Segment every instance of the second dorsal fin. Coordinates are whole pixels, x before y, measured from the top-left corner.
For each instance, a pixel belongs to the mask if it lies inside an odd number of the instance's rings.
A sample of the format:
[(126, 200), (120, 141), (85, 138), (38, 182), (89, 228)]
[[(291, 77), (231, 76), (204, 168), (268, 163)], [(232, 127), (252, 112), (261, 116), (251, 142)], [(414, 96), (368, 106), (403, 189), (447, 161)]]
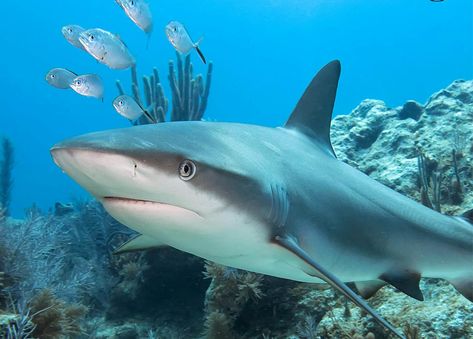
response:
[(330, 126), (332, 115), (341, 69), (339, 60), (334, 60), (322, 68), (313, 79), (305, 91), (285, 125), (286, 128), (295, 129), (315, 139), (335, 156), (330, 140)]

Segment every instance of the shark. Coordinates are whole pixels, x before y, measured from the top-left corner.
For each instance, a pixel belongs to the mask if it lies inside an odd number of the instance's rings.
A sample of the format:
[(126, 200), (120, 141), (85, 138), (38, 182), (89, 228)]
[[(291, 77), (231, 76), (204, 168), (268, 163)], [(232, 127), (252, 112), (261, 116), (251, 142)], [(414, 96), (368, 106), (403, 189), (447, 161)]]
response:
[(220, 264), (259, 273), (302, 282), (327, 283), (363, 309), (390, 333), (400, 338), (405, 336), (365, 301), (384, 285), (389, 284), (413, 298), (424, 300), (419, 285), (421, 277), (445, 278), (464, 296), (473, 303), (473, 212), (457, 217), (443, 215), (392, 190), (338, 159), (330, 142), (330, 126), (341, 70), (340, 61), (334, 60), (322, 68), (311, 81), (284, 126), (274, 128), (240, 123), (189, 121), (163, 123), (90, 133), (61, 142), (50, 148), (55, 163), (74, 180), (94, 196), (114, 218), (140, 234), (118, 249), (118, 253), (170, 246)]

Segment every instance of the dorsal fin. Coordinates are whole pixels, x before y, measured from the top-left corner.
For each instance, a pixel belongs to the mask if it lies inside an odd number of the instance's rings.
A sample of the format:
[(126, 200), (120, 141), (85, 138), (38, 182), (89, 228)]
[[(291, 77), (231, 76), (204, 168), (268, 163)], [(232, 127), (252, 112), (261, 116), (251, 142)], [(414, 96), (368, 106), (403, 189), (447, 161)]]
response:
[(340, 63), (337, 59), (326, 65), (318, 72), (309, 85), (302, 96), (285, 125), (286, 128), (295, 129), (315, 139), (324, 146), (335, 156), (330, 140), (330, 126), (332, 115), (341, 69)]

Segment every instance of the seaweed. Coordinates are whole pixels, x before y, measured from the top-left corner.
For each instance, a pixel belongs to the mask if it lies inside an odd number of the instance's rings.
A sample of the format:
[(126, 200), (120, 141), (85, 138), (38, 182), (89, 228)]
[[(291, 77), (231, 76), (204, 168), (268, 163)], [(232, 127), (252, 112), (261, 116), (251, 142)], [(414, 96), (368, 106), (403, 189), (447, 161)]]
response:
[(442, 177), (441, 173), (436, 169), (437, 163), (426, 158), (424, 154), (420, 151), (419, 151), (417, 160), (418, 164), (418, 177), (421, 200), (421, 203), (428, 207), (437, 211), (441, 213), (440, 195), (441, 191)]
[(457, 148), (452, 148), (452, 160), (453, 174), (451, 180), (450, 193), (451, 199), (454, 204), (462, 204), (464, 197), (463, 190), (463, 186), (462, 182), (460, 178), (458, 162), (457, 158), (461, 156), (461, 152), (459, 152)]
[(14, 164), (14, 152), (12, 144), (8, 138), (4, 138), (1, 145), (2, 153), (3, 153), (2, 160), (0, 163), (0, 205), (4, 210), (4, 214), (9, 217), (10, 213), (9, 208), (10, 208), (12, 185), (13, 187), (12, 171)]
[[(171, 121), (180, 121), (201, 120), (207, 107), (210, 90), (213, 68), (212, 61), (208, 65), (206, 79), (200, 74), (195, 77), (193, 75), (193, 66), (190, 59), (190, 55), (186, 55), (184, 63), (180, 54), (176, 52), (177, 64), (172, 60), (169, 61), (169, 73), (168, 78), (172, 95), (172, 109), (168, 119)], [(169, 106), (169, 101), (166, 97), (160, 79), (158, 70), (154, 67), (151, 75), (142, 77), (143, 87), (143, 94), (141, 94), (138, 79), (136, 67), (134, 65), (131, 69), (131, 90), (132, 96), (140, 106), (146, 109), (157, 123), (165, 122)], [(154, 123), (145, 116), (138, 118), (133, 124), (138, 125)], [(118, 79), (116, 85), (120, 95), (126, 94), (119, 80)]]
[(263, 275), (238, 270), (230, 268), (210, 262), (206, 262), (204, 274), (205, 278), (212, 279), (210, 286), (206, 294), (205, 306), (206, 310), (205, 331), (206, 338), (221, 338), (224, 333), (229, 338), (234, 337), (234, 324), (246, 305), (250, 300), (256, 301), (262, 298), (263, 294), (261, 285), (262, 283)]
[(83, 305), (79, 304), (69, 304), (56, 297), (50, 289), (45, 289), (38, 292), (33, 298), (29, 304), (31, 314), (31, 321), (34, 325), (33, 336), (46, 339), (50, 338), (67, 337), (76, 336), (84, 332), (80, 322), (87, 312), (87, 308)]
[(55, 295), (62, 300), (69, 302), (80, 300), (84, 303), (99, 309), (108, 307), (111, 287), (118, 283), (118, 277), (113, 274), (111, 262), (111, 250), (109, 246), (109, 238), (116, 232), (125, 228), (115, 221), (95, 202), (90, 202), (79, 206), (78, 210), (60, 217), (50, 214), (43, 215), (35, 208), (29, 210), (25, 220), (2, 224), (1, 229), (4, 243), (8, 244), (6, 254), (1, 260), (5, 274), (11, 281), (6, 290), (15, 299), (25, 298), (30, 301), (38, 291), (48, 288), (54, 291)]

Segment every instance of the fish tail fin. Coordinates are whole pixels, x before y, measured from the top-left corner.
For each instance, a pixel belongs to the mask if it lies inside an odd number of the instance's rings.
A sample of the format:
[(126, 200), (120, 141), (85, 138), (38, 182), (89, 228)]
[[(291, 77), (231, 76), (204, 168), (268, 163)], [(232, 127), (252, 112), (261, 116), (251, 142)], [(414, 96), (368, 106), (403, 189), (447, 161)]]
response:
[(157, 122), (157, 120), (148, 112), (152, 111), (149, 109), (154, 105), (150, 105), (150, 106), (147, 110), (143, 110), (143, 113), (146, 117), (151, 123), (156, 124)]
[(195, 44), (194, 42), (194, 47), (196, 50), (203, 63), (206, 64), (206, 59), (199, 47), (204, 38), (204, 36), (201, 36)]
[(196, 45), (195, 48), (200, 58), (204, 64), (206, 64), (206, 60), (205, 57), (200, 49), (198, 45)]
[(204, 40), (204, 36), (202, 36), (197, 40), (198, 41), (194, 43), (194, 47), (198, 47), (202, 42)]

